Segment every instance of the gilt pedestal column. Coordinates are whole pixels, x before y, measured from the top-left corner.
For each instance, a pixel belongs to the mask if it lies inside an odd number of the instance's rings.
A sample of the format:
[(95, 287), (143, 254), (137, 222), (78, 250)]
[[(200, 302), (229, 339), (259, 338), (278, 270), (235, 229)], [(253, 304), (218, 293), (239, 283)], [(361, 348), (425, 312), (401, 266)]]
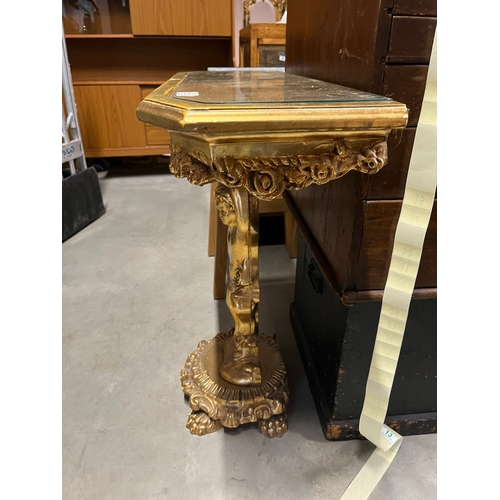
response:
[(387, 162), (387, 137), (391, 130), (403, 128), (407, 121), (407, 107), (388, 98), (278, 71), (226, 71), (179, 73), (145, 98), (136, 112), (140, 120), (170, 130), (171, 142), (170, 170), (175, 176), (200, 186), (213, 182), (220, 184), (216, 191), (216, 204), (222, 221), (228, 228), (229, 274), (226, 301), (234, 321), (234, 327), (198, 344), (198, 348), (189, 355), (181, 371), (181, 388), (188, 397), (191, 410), (186, 426), (194, 435), (205, 435), (226, 427), (232, 428), (257, 421), (259, 430), (270, 438), (284, 436), (288, 426), (286, 410), (289, 398), (285, 367), (274, 335), (259, 330), (258, 307), (260, 298), (258, 252), (258, 200), (273, 200), (286, 190), (306, 188), (312, 184), (326, 184), (352, 171), (368, 174), (377, 173)]
[[(281, 437), (287, 429), (286, 405), (289, 397), (284, 364), (274, 337), (258, 332), (258, 304), (260, 299), (258, 249), (258, 200), (243, 187), (233, 188), (219, 186), (216, 191), (216, 204), (223, 223), (228, 226), (229, 279), (226, 302), (236, 325), (227, 332), (219, 334), (209, 341), (201, 341), (196, 351), (190, 354), (181, 372), (181, 388), (189, 398), (189, 405), (193, 411), (188, 419), (187, 426), (191, 433), (199, 435), (210, 433), (225, 427), (232, 428), (251, 422), (257, 422), (260, 431), (270, 437)], [(172, 167), (175, 173), (175, 159)]]

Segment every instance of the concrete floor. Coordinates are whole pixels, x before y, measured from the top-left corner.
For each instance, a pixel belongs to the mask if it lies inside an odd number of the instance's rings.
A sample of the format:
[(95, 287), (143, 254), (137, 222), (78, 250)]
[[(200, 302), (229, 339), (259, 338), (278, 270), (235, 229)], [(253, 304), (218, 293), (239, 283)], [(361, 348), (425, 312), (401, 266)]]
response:
[[(234, 431), (220, 431), (204, 437), (193, 437), (184, 426), (190, 410), (180, 388), (179, 372), (188, 355), (201, 339), (208, 339), (231, 326), (231, 319), (224, 302), (212, 300), (213, 259), (207, 256), (209, 187), (199, 188), (169, 175), (109, 176), (100, 182), (107, 213), (63, 244), (63, 500), (138, 500), (200, 498), (205, 500), (290, 499), (339, 499), (375, 447), (366, 441), (327, 442), (323, 435), (287, 316), (292, 301), (295, 264), (281, 245), (260, 248), (262, 293), (259, 314), (262, 332), (276, 332), (288, 373), (291, 395), (288, 433), (281, 439), (267, 439), (251, 424)], [(436, 435), (406, 437), (395, 460), (369, 500), (431, 500), (436, 498)]]

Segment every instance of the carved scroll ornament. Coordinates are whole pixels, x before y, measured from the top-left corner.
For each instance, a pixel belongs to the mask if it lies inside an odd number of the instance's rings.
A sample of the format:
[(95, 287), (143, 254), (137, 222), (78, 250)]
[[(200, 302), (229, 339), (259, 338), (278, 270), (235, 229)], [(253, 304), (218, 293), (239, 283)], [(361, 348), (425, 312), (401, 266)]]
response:
[(368, 174), (377, 173), (387, 162), (387, 144), (385, 140), (373, 142), (360, 152), (352, 151), (342, 139), (335, 139), (331, 152), (317, 155), (236, 158), (229, 156), (218, 158), (211, 164), (200, 154), (172, 145), (172, 152), (170, 162), (170, 170), (177, 178), (186, 178), (190, 183), (201, 186), (216, 181), (230, 188), (245, 187), (250, 193), (263, 200), (271, 200), (281, 195), (285, 189), (301, 189), (313, 184), (323, 184), (341, 177), (353, 169)]

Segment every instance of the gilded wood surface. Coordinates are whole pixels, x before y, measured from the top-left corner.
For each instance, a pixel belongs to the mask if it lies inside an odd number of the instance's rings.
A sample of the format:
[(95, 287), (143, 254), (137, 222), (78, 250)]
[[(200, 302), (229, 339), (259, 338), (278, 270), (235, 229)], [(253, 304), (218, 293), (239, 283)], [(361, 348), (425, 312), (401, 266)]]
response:
[[(258, 422), (259, 430), (270, 437), (283, 435), (287, 428), (286, 406), (288, 399), (286, 376), (278, 346), (272, 337), (258, 333), (258, 305), (260, 298), (258, 267), (258, 200), (273, 200), (288, 190), (298, 190), (313, 185), (323, 185), (353, 170), (368, 174), (377, 173), (387, 162), (387, 136), (390, 130), (405, 127), (407, 119), (407, 108), (400, 103), (377, 99), (355, 102), (356, 90), (343, 100), (303, 100), (244, 99), (240, 102), (222, 100), (212, 78), (196, 75), (179, 91), (190, 73), (179, 73), (144, 99), (137, 111), (138, 119), (171, 131), (171, 147), (170, 170), (177, 177), (199, 186), (214, 182), (220, 183), (215, 196), (221, 220), (228, 228), (229, 281), (226, 298), (236, 326), (228, 332), (200, 343), (197, 350), (190, 354), (181, 373), (182, 390), (190, 397), (189, 403), (192, 410), (187, 426), (193, 434), (204, 435), (224, 427), (236, 427), (248, 422)], [(265, 78), (254, 73), (259, 85), (247, 85), (257, 96)], [(293, 76), (281, 84), (293, 88), (303, 84)], [(208, 94), (203, 98), (202, 88), (205, 83)], [(234, 90), (242, 90), (241, 81)]]
[(260, 432), (271, 438), (280, 437), (287, 431), (286, 406), (289, 400), (289, 392), (284, 364), (277, 344), (271, 336), (260, 334), (256, 336), (265, 368), (262, 383), (256, 387), (243, 387), (229, 383), (219, 376), (219, 363), (226, 344), (233, 342), (234, 328), (225, 333), (221, 333), (209, 341), (200, 341), (197, 350), (189, 354), (181, 373), (181, 386), (184, 393), (189, 396), (189, 405), (193, 411), (189, 417), (186, 426), (192, 434), (203, 435), (217, 431), (223, 427), (234, 428), (250, 422), (258, 422)]
[[(161, 128), (157, 127), (151, 125), (146, 123), (145, 126), (146, 138), (147, 144), (151, 146), (160, 145), (164, 145), (169, 147), (170, 143), (170, 136), (169, 132)], [(151, 86), (141, 86), (141, 91), (142, 99), (146, 98), (155, 88)]]
[[(391, 130), (404, 128), (407, 123), (408, 111), (405, 105), (397, 101), (381, 99), (377, 96), (363, 96), (362, 91), (334, 86), (282, 72), (255, 71), (250, 74), (243, 72), (225, 72), (234, 74), (232, 78), (219, 72), (199, 72), (196, 76), (191, 72), (180, 72), (150, 94), (137, 108), (137, 116), (140, 120), (166, 129), (172, 132), (184, 132), (207, 142), (215, 140), (220, 143), (224, 138), (248, 144), (257, 136), (266, 141), (276, 140), (276, 134), (284, 134), (280, 138), (289, 143), (306, 144), (320, 133), (335, 137), (362, 136), (370, 133), (384, 138)], [(323, 85), (328, 98), (307, 92), (311, 84), (315, 88)], [(183, 91), (195, 92), (194, 96), (179, 96), (178, 92)], [(244, 90), (248, 96), (235, 98), (235, 94)], [(224, 100), (220, 95), (224, 88)]]
[(186, 178), (190, 183), (201, 186), (216, 181), (230, 188), (243, 187), (250, 193), (262, 200), (271, 200), (281, 195), (285, 189), (301, 189), (313, 184), (320, 185), (341, 177), (353, 169), (370, 175), (377, 172), (387, 163), (387, 144), (385, 140), (373, 139), (358, 151), (350, 148), (343, 139), (334, 139), (331, 152), (318, 155), (306, 155), (240, 158), (229, 156), (218, 158), (211, 163), (198, 152), (185, 150), (173, 144), (169, 170), (178, 178)]
[(215, 200), (221, 220), (228, 228), (229, 283), (227, 289), (226, 302), (235, 323), (235, 330), (234, 335), (230, 341), (225, 344), (224, 357), (220, 370), (220, 374), (224, 380), (239, 386), (260, 385), (261, 379), (257, 341), (258, 325), (258, 304), (260, 297), (258, 258), (258, 199), (252, 196), (243, 188), (236, 188), (230, 189), (224, 186), (220, 186), (216, 189)]
[(219, 334), (209, 341), (200, 342), (197, 350), (190, 354), (181, 372), (181, 387), (189, 397), (189, 403), (192, 410), (186, 425), (192, 434), (201, 435), (212, 433), (224, 427), (232, 428), (251, 422), (258, 422), (258, 430), (269, 437), (281, 437), (287, 430), (286, 406), (289, 396), (285, 370), (278, 346), (273, 337), (258, 332), (258, 304), (260, 300), (258, 246), (259, 200), (243, 187), (229, 188), (220, 184), (215, 190), (214, 197), (221, 221), (228, 227), (227, 237), (229, 264), (228, 268), (229, 280), (227, 289), (226, 302), (236, 325), (228, 332)]

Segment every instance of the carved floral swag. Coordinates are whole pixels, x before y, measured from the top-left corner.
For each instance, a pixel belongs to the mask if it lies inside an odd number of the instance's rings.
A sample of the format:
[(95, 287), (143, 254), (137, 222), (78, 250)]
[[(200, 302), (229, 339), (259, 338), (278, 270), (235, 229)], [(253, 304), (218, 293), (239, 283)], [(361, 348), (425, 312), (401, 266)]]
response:
[(378, 140), (358, 153), (351, 150), (342, 139), (335, 139), (331, 152), (317, 155), (308, 155), (238, 158), (228, 156), (216, 159), (211, 165), (201, 154), (187, 151), (173, 144), (169, 169), (177, 178), (186, 178), (190, 183), (201, 186), (216, 181), (230, 188), (243, 186), (252, 194), (263, 200), (271, 200), (281, 195), (285, 189), (301, 189), (313, 184), (323, 184), (340, 177), (352, 170), (370, 174), (378, 172), (387, 162), (387, 142)]

